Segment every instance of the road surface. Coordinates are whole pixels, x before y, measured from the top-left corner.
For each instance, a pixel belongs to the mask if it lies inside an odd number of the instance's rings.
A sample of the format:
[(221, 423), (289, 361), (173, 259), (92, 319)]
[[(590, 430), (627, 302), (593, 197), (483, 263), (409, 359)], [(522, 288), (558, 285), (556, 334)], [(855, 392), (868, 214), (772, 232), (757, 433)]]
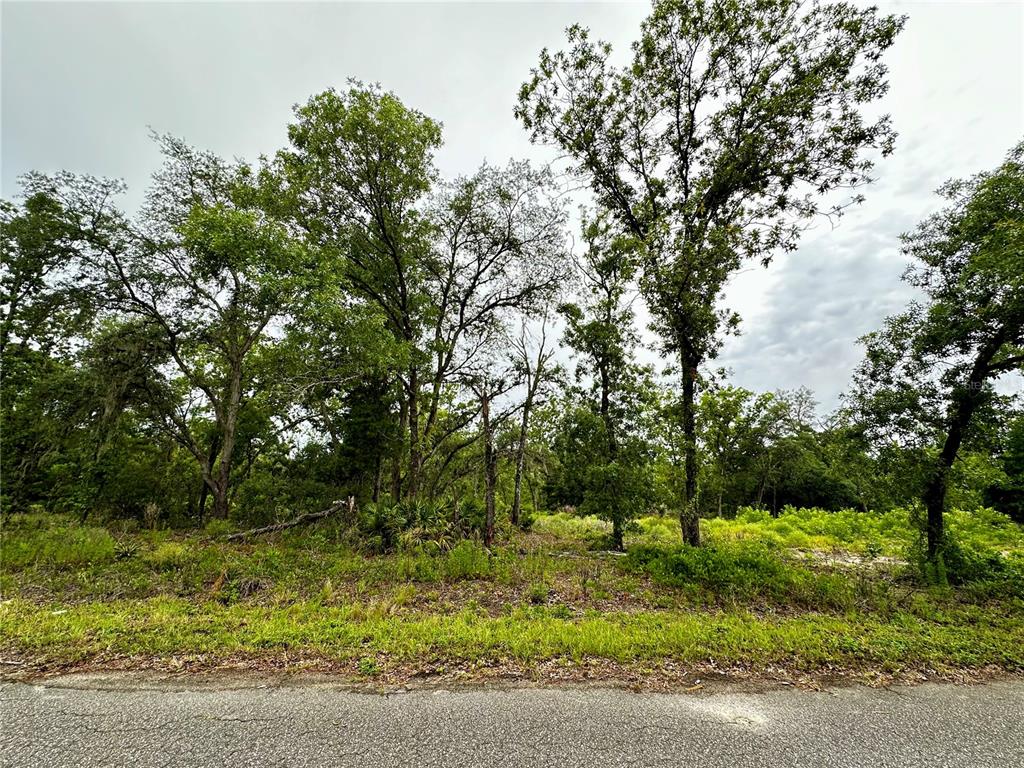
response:
[(13, 767), (162, 766), (316, 766), (456, 766), (460, 768), (532, 766), (700, 766), (704, 768), (764, 766), (925, 766), (1024, 767), (1024, 681), (974, 686), (932, 685), (890, 689), (843, 688), (822, 692), (779, 690), (763, 693), (639, 694), (615, 690), (547, 689), (424, 691), (382, 696), (341, 691), (326, 684), (263, 686), (253, 683), (238, 686), (140, 683), (137, 678), (97, 677), (52, 680), (40, 685), (0, 682), (0, 765)]

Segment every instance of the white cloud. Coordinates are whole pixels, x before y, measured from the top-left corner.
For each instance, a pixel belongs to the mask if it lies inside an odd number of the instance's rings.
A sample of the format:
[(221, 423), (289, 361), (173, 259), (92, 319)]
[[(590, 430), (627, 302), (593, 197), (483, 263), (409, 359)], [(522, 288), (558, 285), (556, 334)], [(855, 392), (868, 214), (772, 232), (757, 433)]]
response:
[[(554, 152), (532, 146), (511, 114), (517, 91), (542, 47), (561, 45), (564, 27), (578, 20), (625, 52), (647, 10), (646, 3), (453, 4), (99, 4), (3, 3), (0, 20), (2, 77), (0, 179), (5, 198), (17, 193), (16, 176), (29, 170), (70, 170), (125, 178), (133, 189), (128, 204), (136, 204), (159, 157), (148, 139), (148, 125), (230, 157), (271, 153), (283, 144), (292, 105), (327, 87), (342, 87), (349, 76), (381, 83), (444, 124), (446, 143), (437, 160), (446, 174), (470, 173), (483, 159), (501, 163), (512, 155), (550, 161)], [(744, 316), (743, 336), (728, 340), (720, 362), (733, 368), (737, 383), (759, 390), (809, 385), (831, 407), (861, 354), (854, 340), (903, 305), (910, 293), (899, 281), (902, 266), (897, 237), (938, 205), (933, 190), (946, 179), (993, 167), (1024, 132), (1024, 76), (1022, 58), (1024, 7), (1008, 3), (924, 3), (882, 4), (882, 11), (906, 13), (911, 20), (890, 55), (892, 89), (884, 104), (901, 136), (895, 154), (877, 164), (878, 183), (867, 190), (868, 202), (848, 214), (835, 231), (823, 225), (807, 236), (799, 252), (779, 258), (770, 268), (751, 267), (732, 280), (725, 302)]]

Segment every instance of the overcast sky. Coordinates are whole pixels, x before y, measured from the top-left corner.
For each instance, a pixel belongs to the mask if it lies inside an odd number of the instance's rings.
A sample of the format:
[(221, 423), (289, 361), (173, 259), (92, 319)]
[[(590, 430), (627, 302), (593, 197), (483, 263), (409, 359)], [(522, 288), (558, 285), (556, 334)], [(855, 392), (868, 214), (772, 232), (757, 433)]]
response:
[[(148, 131), (169, 132), (222, 155), (252, 158), (284, 146), (292, 105), (327, 87), (343, 87), (348, 77), (378, 82), (444, 124), (445, 144), (437, 159), (443, 173), (471, 173), (484, 159), (500, 163), (513, 156), (551, 161), (553, 151), (531, 146), (512, 113), (516, 93), (543, 46), (559, 47), (565, 26), (580, 21), (622, 52), (635, 37), (647, 3), (458, 3), (436, 4), (163, 3), (4, 3), (0, 4), (0, 100), (0, 173), (4, 198), (17, 194), (17, 176), (29, 170), (69, 170), (126, 179), (132, 190), (125, 204), (134, 205), (159, 161)], [(906, 14), (910, 21), (890, 53), (891, 89), (884, 104), (900, 134), (895, 154), (877, 165), (878, 182), (866, 190), (867, 202), (844, 217), (836, 229), (822, 224), (806, 236), (798, 252), (740, 274), (729, 287), (726, 303), (743, 315), (743, 336), (729, 341), (719, 362), (733, 369), (733, 382), (758, 391), (809, 385), (827, 409), (835, 404), (861, 354), (855, 340), (905, 304), (909, 294), (899, 281), (903, 266), (897, 237), (938, 206), (933, 190), (946, 179), (994, 167), (1024, 132), (1024, 5), (1016, 2), (879, 3), (883, 11)]]

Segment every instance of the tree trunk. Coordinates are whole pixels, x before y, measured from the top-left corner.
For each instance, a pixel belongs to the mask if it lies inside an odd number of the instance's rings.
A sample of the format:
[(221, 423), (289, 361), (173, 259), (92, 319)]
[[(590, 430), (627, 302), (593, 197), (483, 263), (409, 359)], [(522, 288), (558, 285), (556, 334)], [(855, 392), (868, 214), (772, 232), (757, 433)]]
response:
[(201, 465), (201, 472), (202, 476), (197, 511), (200, 521), (206, 518), (206, 504), (209, 493), (213, 486), (212, 468), (215, 463), (217, 455), (220, 449), (220, 433), (216, 431), (211, 440), (208, 456), (205, 464)]
[(696, 450), (695, 387), (697, 372), (696, 362), (684, 353), (681, 357), (682, 369), (682, 413), (684, 444), (683, 448), (684, 460), (684, 487), (683, 502), (679, 517), (683, 541), (693, 546), (699, 546), (700, 540), (699, 519), (696, 506), (697, 471)]
[(422, 459), (419, 429), (418, 397), (419, 393), (418, 366), (411, 366), (409, 374), (408, 411), (409, 443), (409, 467), (406, 494), (409, 499), (416, 499), (419, 492), (419, 484)]
[(497, 458), (490, 418), (490, 399), (488, 395), (484, 395), (482, 399), (481, 408), (484, 436), (484, 469), (485, 491), (485, 511), (484, 546), (489, 547), (493, 544), (496, 512)]
[(513, 501), (511, 511), (511, 524), (518, 526), (520, 521), (522, 494), (522, 483), (525, 466), (525, 460), (530, 412), (532, 408), (533, 392), (529, 391), (524, 404), (519, 437), (516, 451)]
[(230, 476), (235, 445), (238, 415), (241, 397), (241, 370), (239, 365), (234, 365), (224, 411), (222, 424), (220, 456), (212, 490), (214, 498), (213, 515), (214, 519), (227, 519), (230, 505)]
[(623, 528), (622, 521), (616, 516), (613, 520), (612, 543), (614, 551), (624, 551)]
[(964, 394), (957, 398), (950, 408), (948, 431), (939, 456), (923, 493), (923, 500), (926, 510), (927, 560), (933, 564), (937, 564), (944, 548), (944, 512), (949, 474), (963, 440), (965, 430), (978, 404), (978, 389), (968, 389)]
[(378, 454), (375, 467), (372, 494), (372, 500), (376, 505), (379, 501), (382, 486), (383, 472), (383, 456)]
[(617, 437), (615, 427), (610, 408), (611, 392), (611, 376), (606, 363), (602, 363), (599, 368), (600, 380), (600, 415), (606, 430), (606, 436), (609, 452), (609, 457), (614, 460), (617, 454)]
[(944, 511), (950, 470), (956, 459), (970, 421), (982, 400), (984, 383), (990, 372), (989, 365), (1003, 343), (1003, 334), (1001, 330), (986, 344), (979, 349), (965, 386), (954, 393), (954, 397), (949, 409), (947, 433), (938, 459), (924, 490), (923, 500), (926, 510), (927, 561), (934, 566), (940, 566), (945, 543), (944, 520)]
[(402, 497), (402, 464), (403, 440), (407, 427), (407, 402), (404, 398), (400, 398), (399, 411), (399, 428), (398, 433), (399, 437), (396, 441), (394, 453), (392, 457), (391, 500), (394, 505), (400, 502)]

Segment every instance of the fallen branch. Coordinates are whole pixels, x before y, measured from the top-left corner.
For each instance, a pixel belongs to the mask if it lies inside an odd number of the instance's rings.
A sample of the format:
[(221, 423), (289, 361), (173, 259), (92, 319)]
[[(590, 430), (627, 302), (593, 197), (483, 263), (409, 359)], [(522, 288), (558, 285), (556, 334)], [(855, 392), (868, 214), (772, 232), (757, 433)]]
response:
[(345, 501), (337, 501), (324, 510), (313, 513), (306, 513), (289, 521), (231, 534), (225, 537), (228, 541), (244, 539), (253, 536), (262, 535), (275, 532), (321, 520), (334, 514), (343, 508), (347, 508), (350, 517), (354, 514), (355, 498), (351, 496)]

